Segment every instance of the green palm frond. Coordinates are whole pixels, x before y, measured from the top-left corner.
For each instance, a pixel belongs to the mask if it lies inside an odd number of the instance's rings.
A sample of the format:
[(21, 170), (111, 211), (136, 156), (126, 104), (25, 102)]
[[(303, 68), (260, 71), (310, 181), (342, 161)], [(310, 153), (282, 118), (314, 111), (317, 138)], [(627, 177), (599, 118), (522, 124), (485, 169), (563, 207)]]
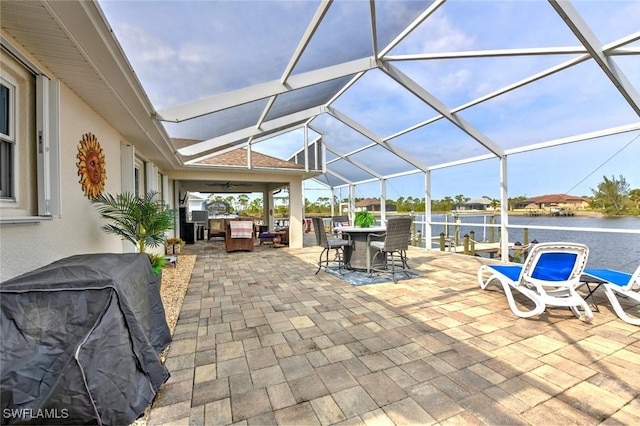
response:
[(156, 247), (163, 244), (166, 231), (174, 227), (175, 212), (166, 208), (161, 202), (155, 200), (157, 192), (151, 190), (142, 198), (130, 193), (118, 194), (114, 196), (110, 194), (103, 194), (91, 200), (100, 214), (111, 223), (101, 227), (106, 233), (117, 235), (122, 239), (129, 241), (138, 247), (140, 252), (145, 252), (145, 247)]

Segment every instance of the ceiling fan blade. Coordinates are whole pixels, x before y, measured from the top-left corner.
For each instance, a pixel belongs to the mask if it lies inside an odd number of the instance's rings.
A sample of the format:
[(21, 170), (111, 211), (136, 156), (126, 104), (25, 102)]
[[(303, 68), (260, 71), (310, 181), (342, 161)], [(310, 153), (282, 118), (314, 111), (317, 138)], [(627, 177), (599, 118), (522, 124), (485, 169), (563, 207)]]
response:
[(217, 182), (219, 183), (207, 183), (204, 185), (208, 186), (219, 187), (223, 189), (228, 190), (237, 187), (248, 187), (253, 186), (253, 184), (249, 182), (243, 183), (235, 183), (229, 182), (223, 183)]

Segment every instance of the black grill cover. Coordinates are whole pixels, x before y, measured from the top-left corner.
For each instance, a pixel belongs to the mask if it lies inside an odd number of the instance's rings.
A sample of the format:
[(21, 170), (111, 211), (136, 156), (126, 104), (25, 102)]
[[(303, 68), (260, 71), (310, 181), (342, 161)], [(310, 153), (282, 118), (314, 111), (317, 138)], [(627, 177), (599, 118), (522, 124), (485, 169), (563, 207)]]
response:
[(158, 355), (171, 341), (159, 290), (158, 280), (152, 271), (148, 254), (133, 253), (129, 254), (91, 254), (68, 257), (0, 284), (1, 323), (0, 386), (1, 424), (86, 424), (127, 425), (142, 415), (155, 396), (156, 392), (169, 376)]

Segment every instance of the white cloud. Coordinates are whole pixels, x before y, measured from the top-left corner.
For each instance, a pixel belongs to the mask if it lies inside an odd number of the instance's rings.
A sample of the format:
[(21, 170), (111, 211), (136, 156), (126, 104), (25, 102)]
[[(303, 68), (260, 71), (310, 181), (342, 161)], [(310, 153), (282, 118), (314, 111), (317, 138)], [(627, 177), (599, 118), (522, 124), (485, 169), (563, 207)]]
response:
[(154, 36), (145, 30), (142, 26), (133, 24), (128, 22), (119, 22), (117, 30), (119, 40), (121, 41), (130, 61), (140, 64), (145, 64), (170, 61), (175, 60), (177, 53), (176, 49), (164, 43), (163, 40)]
[(179, 47), (178, 54), (176, 59), (180, 62), (190, 66), (211, 63), (212, 59), (216, 57), (215, 46), (198, 43), (185, 43)]
[(450, 19), (447, 15), (437, 14), (430, 17), (408, 37), (398, 49), (404, 53), (428, 53), (469, 50), (473, 48), (475, 44), (475, 39), (463, 29), (457, 27)]
[(462, 69), (454, 70), (454, 72), (445, 74), (438, 80), (438, 84), (441, 89), (449, 92), (457, 90), (464, 87), (470, 87), (470, 83), (472, 78), (472, 71), (468, 69)]

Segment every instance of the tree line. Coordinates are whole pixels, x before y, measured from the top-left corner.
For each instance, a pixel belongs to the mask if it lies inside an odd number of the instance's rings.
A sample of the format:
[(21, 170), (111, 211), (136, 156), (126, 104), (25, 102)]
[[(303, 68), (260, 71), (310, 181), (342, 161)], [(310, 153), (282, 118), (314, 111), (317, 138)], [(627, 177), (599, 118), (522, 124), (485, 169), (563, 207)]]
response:
[[(603, 180), (596, 187), (591, 189), (592, 195), (584, 195), (581, 197), (590, 200), (590, 209), (609, 215), (640, 215), (640, 188), (631, 189), (625, 178), (621, 174), (618, 178), (603, 176)], [(263, 202), (262, 198), (252, 199), (245, 194), (221, 196), (212, 194), (208, 199), (212, 201), (223, 201), (229, 204), (233, 212), (245, 216), (258, 217), (262, 215), (263, 209)], [(387, 204), (395, 205), (397, 213), (425, 212), (425, 198), (409, 197), (400, 197), (395, 200), (388, 199)], [(450, 212), (458, 206), (472, 199), (462, 194), (457, 195), (431, 200), (431, 211), (436, 212)], [(327, 197), (319, 197), (314, 201), (305, 198), (305, 214), (331, 214), (331, 199)], [(288, 203), (277, 203), (274, 207), (274, 216), (279, 217), (288, 216)], [(509, 210), (513, 209), (516, 203), (528, 200), (526, 196), (509, 197)], [(500, 207), (500, 200), (487, 196), (482, 197), (491, 200), (490, 207), (495, 209)], [(334, 205), (350, 201), (346, 198), (341, 200), (334, 196)], [(355, 198), (356, 203), (365, 198)]]
[[(263, 216), (263, 202), (262, 198), (258, 198), (252, 199), (246, 194), (229, 195), (223, 196), (215, 194), (211, 194), (207, 197), (207, 201), (213, 201), (224, 202), (228, 204), (230, 209), (230, 214), (237, 214), (241, 216), (253, 217), (257, 218)], [(286, 217), (289, 213), (288, 203), (277, 203), (274, 207), (274, 213), (275, 217)]]

